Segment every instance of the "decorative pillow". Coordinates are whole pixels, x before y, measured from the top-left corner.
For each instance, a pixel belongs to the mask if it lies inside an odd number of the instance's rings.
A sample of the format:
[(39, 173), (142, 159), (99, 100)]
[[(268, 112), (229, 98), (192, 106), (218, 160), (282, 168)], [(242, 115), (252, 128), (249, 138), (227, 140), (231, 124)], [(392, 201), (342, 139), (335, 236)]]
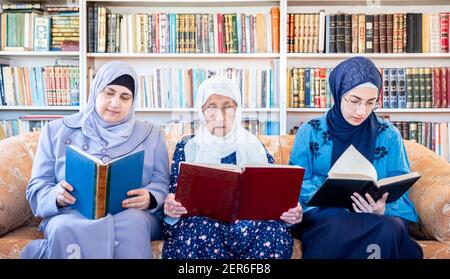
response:
[(450, 243), (450, 164), (437, 155), (436, 153), (423, 146), (412, 141), (404, 141), (412, 171), (418, 171), (422, 176), (410, 190), (409, 197), (414, 204), (419, 217), (419, 223), (411, 226), (411, 232), (414, 237), (424, 239), (436, 239), (442, 242)]
[[(24, 225), (32, 216), (31, 210), (25, 197), (25, 193), (26, 187), (30, 178), (32, 163), (31, 154), (34, 154), (38, 139), (38, 135), (34, 133), (28, 137), (21, 136), (10, 138), (0, 141), (0, 229), (0, 236), (5, 234), (15, 229)], [(23, 145), (26, 137), (27, 146)]]

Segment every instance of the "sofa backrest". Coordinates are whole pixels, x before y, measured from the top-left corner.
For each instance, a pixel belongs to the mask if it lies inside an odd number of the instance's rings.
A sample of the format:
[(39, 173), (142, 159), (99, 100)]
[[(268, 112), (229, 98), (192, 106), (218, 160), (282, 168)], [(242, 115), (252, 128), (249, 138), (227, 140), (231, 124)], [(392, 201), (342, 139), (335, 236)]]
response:
[[(418, 171), (423, 177), (411, 188), (410, 197), (415, 206), (420, 218), (419, 224), (415, 229), (415, 235), (427, 239), (435, 238), (444, 242), (450, 242), (450, 165), (430, 150), (412, 141), (404, 141), (412, 171)], [(24, 224), (32, 217), (31, 212), (25, 198), (25, 190), (31, 174), (32, 163), (39, 139), (39, 131), (19, 136), (13, 137), (0, 141), (0, 198), (0, 236), (5, 233)], [(285, 136), (260, 136), (259, 138), (278, 164), (288, 164), (289, 158), (294, 140), (294, 136), (289, 135)], [(166, 140), (170, 162), (176, 145), (179, 139), (167, 136)]]

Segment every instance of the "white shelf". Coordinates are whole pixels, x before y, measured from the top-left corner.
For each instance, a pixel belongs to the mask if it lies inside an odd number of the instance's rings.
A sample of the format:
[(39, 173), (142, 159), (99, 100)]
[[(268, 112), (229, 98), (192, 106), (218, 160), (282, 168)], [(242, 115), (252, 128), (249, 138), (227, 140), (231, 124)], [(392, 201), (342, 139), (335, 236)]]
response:
[(238, 53), (234, 54), (216, 53), (210, 53), (212, 54), (204, 53), (164, 53), (88, 53), (87, 56), (88, 58), (117, 59), (153, 59), (157, 58), (166, 59), (228, 59), (232, 58), (247, 59), (275, 59), (280, 58), (280, 53)]
[(344, 59), (357, 56), (361, 56), (366, 57), (372, 59), (450, 59), (450, 53), (289, 53), (286, 55), (288, 59)]
[(79, 111), (80, 108), (77, 106), (0, 106), (0, 111), (42, 111), (46, 110), (49, 111)]
[(215, 7), (238, 6), (263, 6), (274, 5), (278, 6), (282, 0), (139, 0), (135, 1), (115, 0), (86, 0), (86, 4), (96, 3), (107, 6), (126, 6), (137, 7), (141, 6), (146, 7), (166, 7), (187, 6), (192, 7), (196, 6), (203, 7)]
[(0, 56), (7, 57), (35, 57), (33, 56), (40, 57), (78, 57), (81, 53), (77, 51), (0, 51)]

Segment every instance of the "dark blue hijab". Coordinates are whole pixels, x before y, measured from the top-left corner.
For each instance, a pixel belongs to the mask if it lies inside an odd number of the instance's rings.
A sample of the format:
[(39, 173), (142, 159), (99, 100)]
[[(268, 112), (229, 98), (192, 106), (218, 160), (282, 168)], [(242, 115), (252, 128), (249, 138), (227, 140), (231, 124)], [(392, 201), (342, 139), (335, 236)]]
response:
[(330, 72), (329, 83), (331, 92), (334, 99), (334, 105), (327, 114), (327, 123), (333, 142), (333, 148), (331, 162), (331, 167), (335, 162), (348, 147), (352, 145), (366, 158), (373, 163), (375, 149), (375, 145), (378, 132), (377, 127), (378, 121), (373, 111), (368, 118), (358, 126), (354, 126), (348, 123), (343, 117), (340, 106), (343, 95), (357, 86), (369, 82), (376, 86), (379, 90), (381, 87), (381, 75), (372, 61), (363, 57), (353, 57), (342, 62)]

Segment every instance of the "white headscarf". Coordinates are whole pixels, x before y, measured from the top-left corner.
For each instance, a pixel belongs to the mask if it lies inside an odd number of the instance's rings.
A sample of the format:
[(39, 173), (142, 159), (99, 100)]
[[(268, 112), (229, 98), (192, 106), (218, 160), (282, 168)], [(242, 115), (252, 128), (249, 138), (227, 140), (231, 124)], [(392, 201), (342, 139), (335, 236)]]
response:
[[(129, 138), (134, 128), (135, 119), (134, 118), (134, 113), (138, 89), (137, 75), (131, 66), (123, 62), (117, 61), (112, 61), (102, 66), (97, 73), (90, 87), (90, 92), (89, 99), (81, 119), (82, 124), (81, 127), (83, 134), (89, 138), (100, 143), (104, 142), (106, 148), (114, 147), (123, 143)], [(117, 78), (123, 75), (130, 75), (134, 81), (133, 103), (126, 118), (119, 122), (111, 124), (102, 119), (95, 109), (96, 105), (95, 103), (97, 95), (108, 85)]]
[[(222, 159), (236, 151), (237, 165), (254, 164), (268, 164), (266, 152), (264, 147), (257, 137), (246, 130), (241, 126), (241, 119), (242, 119), (240, 90), (236, 84), (230, 79), (223, 77), (213, 77), (202, 82), (199, 87), (196, 101), (196, 105), (200, 118), (200, 125), (193, 138), (185, 145), (185, 154), (187, 162), (207, 163), (220, 164)], [(231, 98), (236, 102), (237, 108), (232, 129), (225, 137), (217, 137), (209, 132), (202, 109), (208, 98), (214, 94)]]

